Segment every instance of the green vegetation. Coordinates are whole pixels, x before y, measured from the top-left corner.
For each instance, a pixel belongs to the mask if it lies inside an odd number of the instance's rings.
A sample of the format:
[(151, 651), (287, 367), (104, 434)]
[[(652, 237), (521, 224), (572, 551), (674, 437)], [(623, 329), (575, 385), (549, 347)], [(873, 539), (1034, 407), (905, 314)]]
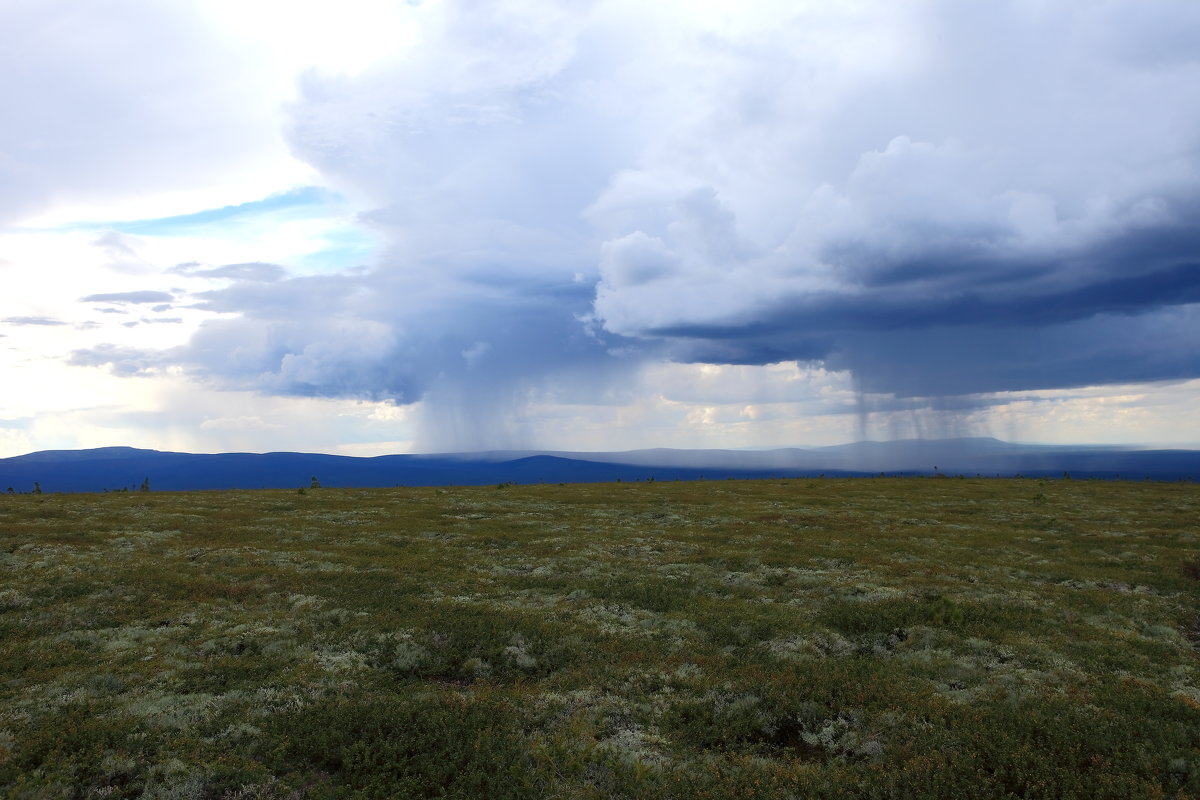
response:
[(371, 490), (319, 489), (315, 478), (307, 491), (0, 495), (0, 795), (13, 798), (329, 798), (333, 797), (774, 798), (1109, 798), (1200, 797), (1200, 486), (1019, 480), (893, 479), (674, 483)]

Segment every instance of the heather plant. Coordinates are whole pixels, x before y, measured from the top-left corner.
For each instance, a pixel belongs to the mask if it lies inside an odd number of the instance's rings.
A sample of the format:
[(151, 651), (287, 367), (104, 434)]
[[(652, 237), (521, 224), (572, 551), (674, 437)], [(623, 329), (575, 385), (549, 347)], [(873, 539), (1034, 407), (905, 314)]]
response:
[(0, 794), (6, 797), (332, 798), (337, 797), (795, 797), (1061, 798), (1200, 797), (1200, 570), (1197, 566), (1199, 490), (1195, 485), (1077, 481), (878, 478), (462, 488), (0, 496)]

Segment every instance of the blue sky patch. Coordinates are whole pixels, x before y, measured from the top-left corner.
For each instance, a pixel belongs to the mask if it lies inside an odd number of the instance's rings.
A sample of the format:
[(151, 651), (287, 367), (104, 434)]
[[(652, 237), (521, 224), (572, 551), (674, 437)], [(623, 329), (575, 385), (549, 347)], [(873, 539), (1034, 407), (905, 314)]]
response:
[(163, 236), (195, 233), (217, 224), (224, 226), (257, 220), (267, 216), (299, 219), (326, 216), (342, 199), (339, 195), (323, 187), (306, 186), (275, 194), (261, 200), (183, 215), (147, 220), (113, 223), (106, 226), (128, 234)]
[(218, 226), (224, 231), (267, 218), (291, 220), (316, 218), (336, 215), (344, 201), (342, 196), (326, 188), (317, 186), (303, 186), (274, 194), (262, 199), (213, 209), (207, 209), (189, 214), (141, 220), (78, 222), (52, 229), (61, 232), (113, 229), (124, 234), (155, 236), (195, 235)]

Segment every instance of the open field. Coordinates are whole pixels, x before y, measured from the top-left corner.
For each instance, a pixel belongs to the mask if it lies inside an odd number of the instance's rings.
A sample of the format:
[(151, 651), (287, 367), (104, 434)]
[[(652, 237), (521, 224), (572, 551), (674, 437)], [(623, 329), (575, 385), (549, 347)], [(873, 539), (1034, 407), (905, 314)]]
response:
[(999, 797), (1090, 798), (1200, 797), (1200, 485), (929, 478), (638, 483), (459, 488), (0, 496), (0, 795), (16, 798), (635, 797)]

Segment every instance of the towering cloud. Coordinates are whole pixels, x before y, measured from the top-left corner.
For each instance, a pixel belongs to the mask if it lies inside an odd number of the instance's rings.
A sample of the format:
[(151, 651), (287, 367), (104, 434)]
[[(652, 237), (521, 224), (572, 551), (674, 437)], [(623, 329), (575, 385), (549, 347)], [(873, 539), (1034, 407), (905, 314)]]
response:
[(456, 445), (484, 442), (525, 393), (553, 385), (593, 394), (648, 358), (741, 365), (800, 360), (851, 372), (864, 390), (920, 397), (1200, 376), (1200, 92), (1200, 7), (1185, 0), (1150, 3), (973, 3), (755, 4), (515, 2), (481, 4), (445, 1), (415, 8), (422, 40), (354, 76), (309, 73), (290, 113), (289, 141), (329, 185), (369, 210), (360, 218), (388, 243), (367, 271), (234, 284), (201, 298), (206, 308), (237, 315), (208, 323), (189, 345), (163, 357), (215, 379), (268, 392), (389, 398), (405, 404), (428, 395)]

